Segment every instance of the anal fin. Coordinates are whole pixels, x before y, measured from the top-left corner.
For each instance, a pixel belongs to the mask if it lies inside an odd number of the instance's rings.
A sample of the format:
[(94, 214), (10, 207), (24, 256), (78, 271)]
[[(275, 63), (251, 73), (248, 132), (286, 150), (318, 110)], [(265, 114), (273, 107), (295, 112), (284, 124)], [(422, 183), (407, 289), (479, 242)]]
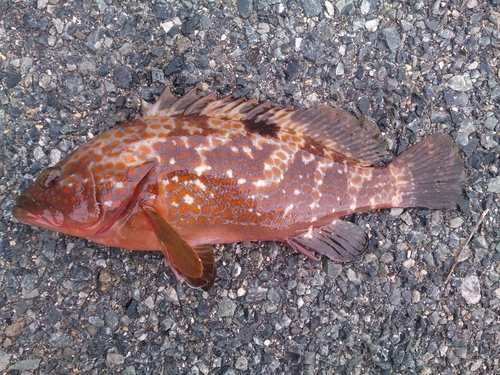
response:
[(212, 245), (206, 245), (194, 247), (190, 246), (177, 232), (154, 208), (147, 205), (142, 205), (142, 208), (146, 214), (157, 237), (163, 254), (176, 275), (184, 280), (192, 287), (204, 290), (209, 290), (214, 283), (216, 272), (213, 249)]
[(363, 253), (367, 247), (367, 237), (364, 231), (354, 223), (338, 220), (327, 226), (313, 229), (299, 236), (287, 239), (284, 242), (291, 248), (297, 252), (302, 253), (313, 260), (317, 260), (316, 254), (324, 255), (333, 260), (343, 262), (352, 261)]

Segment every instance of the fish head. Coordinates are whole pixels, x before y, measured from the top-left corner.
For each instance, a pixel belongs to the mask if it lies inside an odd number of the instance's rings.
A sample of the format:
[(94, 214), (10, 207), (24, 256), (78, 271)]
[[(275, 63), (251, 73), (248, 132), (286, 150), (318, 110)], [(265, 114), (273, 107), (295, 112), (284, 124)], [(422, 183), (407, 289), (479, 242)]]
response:
[(58, 164), (43, 171), (40, 175), (16, 200), (16, 204), (13, 208), (13, 216), (23, 223), (77, 236), (85, 237), (94, 230), (96, 224), (99, 220), (101, 215), (100, 206), (96, 197), (96, 188), (93, 175), (90, 169), (83, 164), (68, 161), (71, 155)]

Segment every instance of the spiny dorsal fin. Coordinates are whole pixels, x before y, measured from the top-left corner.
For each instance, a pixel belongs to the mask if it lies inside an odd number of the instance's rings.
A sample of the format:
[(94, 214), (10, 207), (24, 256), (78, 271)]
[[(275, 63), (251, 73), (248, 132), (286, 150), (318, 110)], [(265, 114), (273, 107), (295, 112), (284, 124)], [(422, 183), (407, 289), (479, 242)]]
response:
[(343, 156), (366, 166), (379, 162), (386, 155), (386, 145), (377, 126), (366, 119), (359, 119), (344, 110), (324, 105), (320, 105), (305, 110), (275, 107), (271, 107), (269, 103), (259, 104), (255, 98), (246, 101), (245, 97), (233, 101), (231, 95), (216, 100), (215, 92), (203, 97), (198, 97), (196, 87), (177, 100), (171, 93), (169, 84), (154, 105), (143, 102), (143, 116), (168, 116), (195, 115), (251, 122), (257, 123), (261, 126), (277, 126), (283, 131), (292, 131), (310, 138), (324, 147), (330, 149)]

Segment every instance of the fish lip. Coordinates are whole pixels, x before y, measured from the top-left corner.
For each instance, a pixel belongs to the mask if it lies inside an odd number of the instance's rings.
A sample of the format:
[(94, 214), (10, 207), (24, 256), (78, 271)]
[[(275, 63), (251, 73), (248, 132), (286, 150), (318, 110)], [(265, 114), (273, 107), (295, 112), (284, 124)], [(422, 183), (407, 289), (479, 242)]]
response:
[(19, 221), (22, 222), (24, 222), (23, 218), (27, 216), (29, 213), (29, 211), (21, 205), (17, 204), (13, 206), (12, 211), (13, 216)]
[(13, 206), (12, 211), (13, 216), (19, 221), (26, 224), (39, 226), (51, 229), (63, 226), (64, 222), (64, 215), (58, 210), (47, 204), (41, 204), (26, 196), (21, 195), (16, 198), (16, 204)]

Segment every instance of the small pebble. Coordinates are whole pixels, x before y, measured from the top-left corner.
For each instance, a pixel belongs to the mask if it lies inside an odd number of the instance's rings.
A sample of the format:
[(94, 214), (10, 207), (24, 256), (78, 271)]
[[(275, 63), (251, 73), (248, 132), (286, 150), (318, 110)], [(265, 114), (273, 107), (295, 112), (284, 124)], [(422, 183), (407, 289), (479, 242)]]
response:
[(477, 276), (469, 276), (462, 279), (461, 293), (463, 298), (465, 299), (468, 304), (475, 304), (479, 302), (481, 298), (481, 289), (479, 279)]

